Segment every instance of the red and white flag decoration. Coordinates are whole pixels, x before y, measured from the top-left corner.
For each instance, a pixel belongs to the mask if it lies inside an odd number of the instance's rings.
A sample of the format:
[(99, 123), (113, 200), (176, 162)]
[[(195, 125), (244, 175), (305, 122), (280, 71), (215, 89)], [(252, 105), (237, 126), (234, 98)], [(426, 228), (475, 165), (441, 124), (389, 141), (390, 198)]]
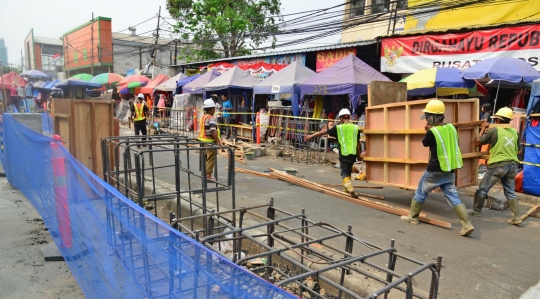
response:
[(58, 60), (62, 55), (61, 53), (58, 53), (52, 56), (53, 61), (54, 60)]

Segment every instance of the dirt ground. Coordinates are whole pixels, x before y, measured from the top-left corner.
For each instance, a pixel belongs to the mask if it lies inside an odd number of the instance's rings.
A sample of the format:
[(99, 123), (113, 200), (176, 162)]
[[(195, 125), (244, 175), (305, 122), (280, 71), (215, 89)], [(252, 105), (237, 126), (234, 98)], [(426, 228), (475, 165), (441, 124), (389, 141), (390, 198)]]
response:
[(66, 263), (57, 261), (45, 261), (41, 248), (53, 241), (39, 214), (22, 193), (10, 185), (5, 177), (0, 177), (0, 226), (1, 230), (0, 237), (0, 298), (27, 298), (60, 299), (85, 298)]

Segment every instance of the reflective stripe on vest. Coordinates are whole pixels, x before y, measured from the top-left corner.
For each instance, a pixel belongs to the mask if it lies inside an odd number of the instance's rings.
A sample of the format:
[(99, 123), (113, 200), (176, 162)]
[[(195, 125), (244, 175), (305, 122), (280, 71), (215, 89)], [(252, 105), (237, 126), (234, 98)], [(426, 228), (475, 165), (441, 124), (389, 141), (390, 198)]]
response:
[(340, 145), (341, 151), (342, 156), (355, 155), (357, 154), (356, 148), (357, 150), (358, 132), (358, 126), (354, 124), (344, 124), (340, 125), (337, 125), (338, 141)]
[(494, 128), (497, 129), (497, 143), (489, 150), (490, 156), (488, 161), (488, 165), (493, 164), (499, 162), (506, 162), (511, 161), (518, 162), (517, 154), (518, 150), (518, 145), (517, 143), (519, 138), (516, 130), (512, 128)]
[[(199, 129), (199, 133), (198, 140), (203, 141), (201, 142), (206, 142), (210, 143), (215, 142), (215, 141), (213, 136), (207, 136), (206, 133), (207, 128), (205, 126), (206, 119), (212, 116), (208, 114), (204, 114), (201, 119)], [(218, 136), (218, 138), (220, 138), (220, 134), (219, 130), (217, 130)]]
[(436, 140), (437, 146), (437, 157), (439, 161), (440, 165), (442, 171), (448, 172), (457, 169), (462, 168), (463, 164), (456, 130), (454, 126), (450, 124), (447, 124), (443, 126), (438, 126), (430, 129), (434, 135)]
[(134, 121), (138, 121), (146, 119), (146, 118), (144, 115), (144, 104), (142, 103), (137, 103), (139, 104), (135, 104), (135, 116)]

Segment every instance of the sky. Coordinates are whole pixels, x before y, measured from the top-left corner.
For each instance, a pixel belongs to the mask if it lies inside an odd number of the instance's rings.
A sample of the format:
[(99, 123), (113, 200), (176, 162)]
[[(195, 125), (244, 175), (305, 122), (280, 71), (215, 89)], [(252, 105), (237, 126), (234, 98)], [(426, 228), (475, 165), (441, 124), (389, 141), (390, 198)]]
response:
[[(8, 50), (9, 62), (18, 65), (21, 60), (21, 49), (23, 48), (24, 40), (33, 27), (35, 36), (54, 38), (59, 38), (65, 33), (90, 20), (93, 12), (95, 17), (100, 16), (112, 18), (112, 32), (128, 33), (127, 28), (142, 22), (157, 15), (160, 5), (162, 16), (170, 17), (166, 7), (166, 0), (54, 0), (50, 1), (34, 0), (0, 0), (0, 38), (4, 38)], [(282, 14), (290, 14), (305, 11), (325, 8), (336, 5), (343, 4), (343, 0), (282, 0)], [(280, 50), (309, 47), (337, 43), (340, 37), (338, 34), (308, 43), (279, 49)], [(157, 19), (152, 20), (136, 27), (138, 33), (150, 31), (157, 26)], [(284, 40), (288, 40), (285, 36)]]

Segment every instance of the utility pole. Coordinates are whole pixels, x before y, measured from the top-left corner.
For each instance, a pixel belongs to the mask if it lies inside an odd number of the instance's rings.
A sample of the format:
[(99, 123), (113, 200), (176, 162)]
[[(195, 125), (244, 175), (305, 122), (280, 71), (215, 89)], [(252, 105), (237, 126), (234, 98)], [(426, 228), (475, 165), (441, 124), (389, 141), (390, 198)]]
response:
[(67, 78), (70, 78), (70, 74), (69, 69), (70, 68), (66, 67), (66, 63), (69, 64), (69, 46), (68, 37), (66, 34), (65, 39), (65, 44), (66, 54), (64, 58), (64, 71), (67, 71)]
[(92, 11), (91, 28), (91, 74), (93, 77), (94, 73), (94, 38), (93, 32), (94, 34), (94, 15)]
[(177, 65), (177, 48), (178, 42), (175, 38), (175, 44), (174, 59), (174, 65)]
[(23, 52), (21, 48), (21, 60), (20, 73), (24, 72), (23, 71), (24, 63)]
[(154, 74), (156, 65), (157, 47), (159, 36), (159, 30), (160, 18), (161, 6), (159, 6), (158, 16), (156, 32), (156, 38), (153, 53), (153, 62), (152, 75), (152, 79), (154, 78)]

